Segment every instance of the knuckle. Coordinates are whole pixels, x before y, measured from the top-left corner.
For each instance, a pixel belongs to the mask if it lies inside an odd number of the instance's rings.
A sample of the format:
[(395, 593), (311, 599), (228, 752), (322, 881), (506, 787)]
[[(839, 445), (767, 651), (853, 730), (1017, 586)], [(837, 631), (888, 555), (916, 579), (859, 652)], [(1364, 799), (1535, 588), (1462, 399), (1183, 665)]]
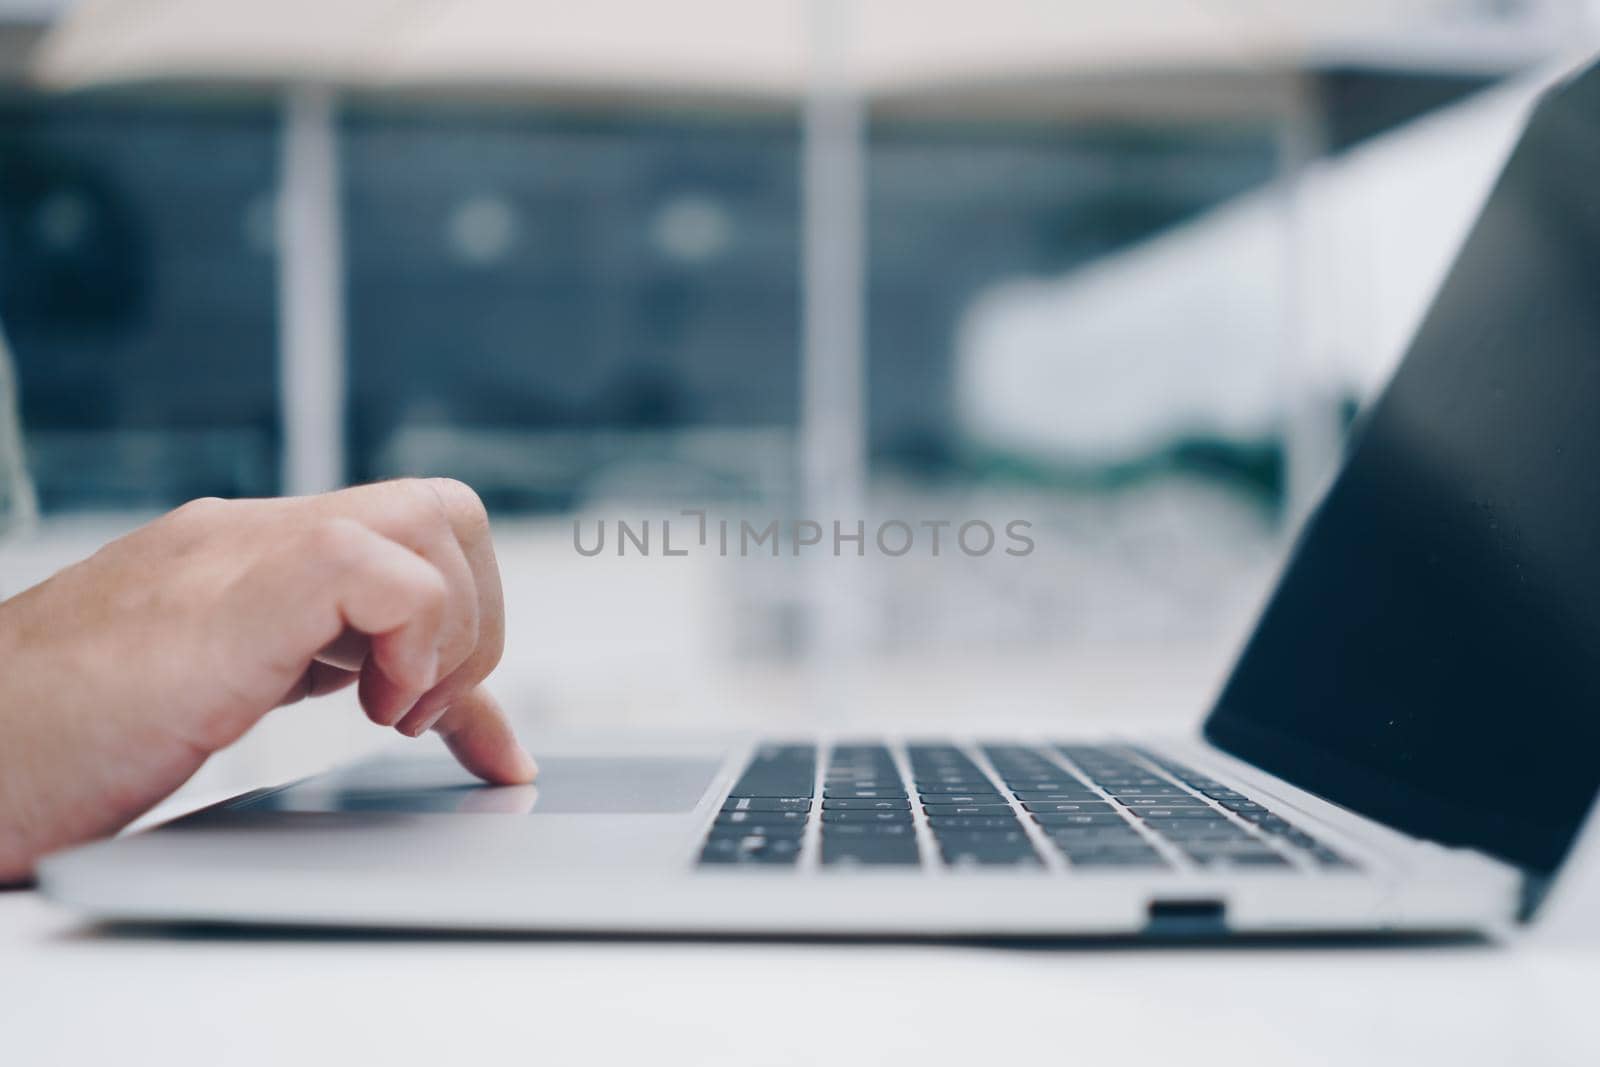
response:
[(229, 507), (229, 502), (217, 497), (204, 497), (190, 500), (169, 513), (169, 519), (173, 522), (184, 526), (200, 525), (210, 522)]
[(354, 520), (346, 518), (330, 518), (315, 523), (306, 529), (304, 535), (307, 551), (315, 557), (337, 565), (352, 562), (361, 551), (364, 538), (364, 528)]
[(478, 494), (464, 482), (452, 478), (438, 477), (425, 480), (425, 484), (452, 527), (460, 531), (473, 532), (487, 529), (489, 522), (487, 510)]
[(448, 581), (438, 569), (430, 566), (419, 572), (420, 592), (425, 603), (431, 611), (442, 614), (450, 604), (451, 593)]
[(432, 566), (420, 566), (408, 575), (405, 582), (406, 596), (411, 599), (414, 611), (432, 620), (435, 625), (442, 624), (447, 618), (451, 600), (449, 584), (443, 574)]

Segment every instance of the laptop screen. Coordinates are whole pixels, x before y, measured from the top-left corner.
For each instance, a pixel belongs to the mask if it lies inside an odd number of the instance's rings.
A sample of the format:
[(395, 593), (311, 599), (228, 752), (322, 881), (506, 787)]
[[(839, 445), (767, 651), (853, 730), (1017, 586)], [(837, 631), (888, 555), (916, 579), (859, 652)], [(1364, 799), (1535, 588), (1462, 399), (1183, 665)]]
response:
[(1535, 112), (1393, 381), (1368, 414), (1341, 473), (1302, 535), (1274, 594), (1204, 729), (1212, 743), (1310, 791), (1415, 836), (1483, 851), (1538, 873), (1553, 872), (1567, 852), (1600, 785), (1600, 67), (1591, 67), (1547, 96)]

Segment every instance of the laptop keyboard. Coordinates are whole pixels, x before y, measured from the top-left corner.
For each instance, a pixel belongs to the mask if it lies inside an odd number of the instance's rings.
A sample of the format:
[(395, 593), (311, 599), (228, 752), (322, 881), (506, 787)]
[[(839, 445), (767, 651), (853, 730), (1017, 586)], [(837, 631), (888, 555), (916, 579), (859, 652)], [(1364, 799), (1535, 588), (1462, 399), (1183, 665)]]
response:
[[(897, 751), (882, 743), (837, 744), (824, 753), (814, 745), (770, 745), (759, 748), (730, 791), (703, 844), (700, 864), (800, 866), (812, 851), (821, 868), (905, 868), (936, 864), (958, 869), (1006, 867), (1038, 869), (1156, 871), (1182, 867), (1257, 871), (1354, 870), (1356, 863), (1247, 796), (1178, 762), (1139, 748), (1121, 746), (984, 744), (969, 750), (954, 744), (912, 743)], [(826, 758), (819, 792), (817, 771)]]

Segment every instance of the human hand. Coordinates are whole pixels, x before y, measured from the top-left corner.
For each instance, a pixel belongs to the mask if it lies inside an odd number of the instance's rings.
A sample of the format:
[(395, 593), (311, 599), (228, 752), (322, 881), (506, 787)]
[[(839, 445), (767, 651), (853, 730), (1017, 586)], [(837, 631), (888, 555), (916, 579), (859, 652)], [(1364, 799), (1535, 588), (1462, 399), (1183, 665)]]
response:
[(357, 683), (360, 702), (370, 720), (414, 737), (433, 728), (465, 767), (493, 784), (526, 784), (537, 772), (496, 702), (480, 684), (500, 660), (504, 633), (502, 593), (485, 510), (472, 490), (458, 482), (438, 479), (393, 481), (307, 498), (191, 502), (0, 605), (0, 884), (28, 879), (35, 859), (52, 850), (114, 832), (184, 783), (212, 753), (230, 744), (273, 708)]

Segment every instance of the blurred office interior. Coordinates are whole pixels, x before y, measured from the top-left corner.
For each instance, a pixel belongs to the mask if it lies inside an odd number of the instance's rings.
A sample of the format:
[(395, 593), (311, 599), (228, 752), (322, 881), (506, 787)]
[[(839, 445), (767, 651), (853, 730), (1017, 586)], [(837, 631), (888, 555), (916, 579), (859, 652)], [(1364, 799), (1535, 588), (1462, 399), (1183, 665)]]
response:
[[(546, 721), (649, 721), (666, 709), (751, 726), (806, 713), (839, 727), (862, 701), (918, 706), (941, 695), (1067, 716), (1078, 699), (1140, 699), (1157, 677), (1200, 706), (1367, 400), (1395, 361), (1540, 82), (1600, 38), (1600, 6), (1584, 0), (998, 2), (801, 0), (558, 3), (208, 0), (0, 0), (0, 306), (31, 488), (11, 476), (0, 588), (10, 592), (139, 521), (196, 495), (271, 495), (402, 475), (453, 475), (477, 487), (494, 513), (513, 616), (505, 686)], [(673, 516), (690, 507), (727, 517), (1032, 522), (1034, 554), (848, 559), (831, 568), (770, 559), (584, 557), (573, 550), (573, 522)], [(892, 683), (771, 701), (717, 678), (787, 677), (818, 666), (833, 680), (890, 663)]]

